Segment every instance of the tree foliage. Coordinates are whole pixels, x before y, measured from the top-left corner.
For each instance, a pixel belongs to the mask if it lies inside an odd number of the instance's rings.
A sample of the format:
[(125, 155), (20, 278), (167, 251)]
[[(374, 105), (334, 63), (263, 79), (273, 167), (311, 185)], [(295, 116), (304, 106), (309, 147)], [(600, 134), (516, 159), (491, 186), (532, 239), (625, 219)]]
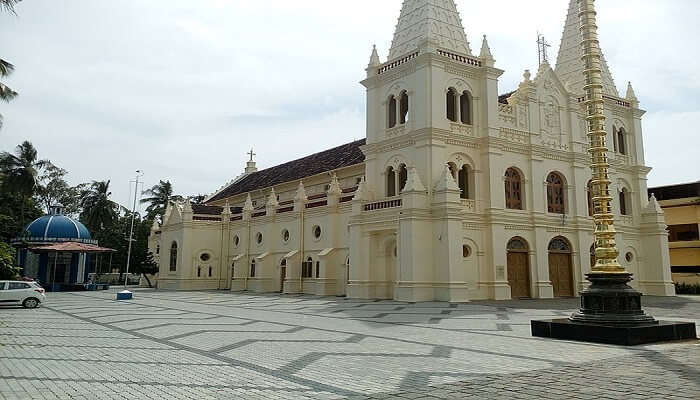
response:
[(72, 187), (64, 179), (68, 172), (61, 168), (51, 165), (45, 169), (39, 178), (39, 182), (36, 193), (39, 200), (46, 211), (49, 211), (51, 207), (58, 204), (62, 205), (64, 214), (70, 216), (76, 216), (80, 214), (81, 208), (81, 196), (87, 189), (88, 184), (82, 184)]
[(141, 200), (141, 204), (149, 204), (146, 209), (147, 215), (147, 219), (162, 219), (168, 204), (178, 201), (182, 201), (184, 197), (173, 194), (173, 186), (170, 181), (166, 181), (160, 180), (158, 184), (153, 186), (153, 187), (142, 192), (143, 195), (149, 196)]
[(82, 212), (80, 216), (81, 220), (91, 232), (97, 232), (108, 228), (117, 220), (119, 207), (115, 202), (109, 198), (112, 194), (109, 189), (110, 181), (93, 181), (90, 185), (88, 189), (84, 190), (81, 196), (81, 202)]
[(16, 279), (19, 274), (19, 269), (16, 265), (15, 260), (15, 249), (8, 244), (0, 242), (0, 280), (7, 280)]
[[(1, 82), (0, 83), (0, 100), (8, 102), (17, 96), (19, 94)], [(8, 77), (14, 70), (14, 66), (10, 63), (0, 58), (0, 78)], [(21, 0), (0, 0), (0, 11), (6, 11), (15, 14), (14, 6)], [(0, 114), (0, 128), (2, 128), (3, 120), (2, 114)]]

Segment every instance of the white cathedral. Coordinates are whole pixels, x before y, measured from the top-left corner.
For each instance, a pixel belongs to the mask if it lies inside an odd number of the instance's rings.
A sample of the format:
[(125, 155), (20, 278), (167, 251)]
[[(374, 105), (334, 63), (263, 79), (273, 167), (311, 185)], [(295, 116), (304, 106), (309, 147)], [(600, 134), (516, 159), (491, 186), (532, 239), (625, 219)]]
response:
[[(499, 96), (499, 78), (501, 74), (485, 36), (477, 57), (472, 51), (453, 0), (405, 0), (386, 63), (373, 51), (366, 71), (367, 115), (367, 138), (258, 172), (252, 157), (243, 174), (207, 198), (205, 205), (193, 205), (188, 201), (168, 207), (162, 225), (154, 224), (149, 245), (160, 265), (157, 287), (168, 289), (220, 289), (347, 296), (351, 298), (462, 302), (480, 299), (543, 298), (576, 296), (586, 285), (585, 275), (592, 266), (593, 223), (589, 187), (591, 176), (583, 100), (584, 96), (577, 0), (571, 0), (556, 67), (544, 62), (534, 76), (526, 70), (517, 90)], [(620, 96), (605, 61), (603, 71), (612, 186), (620, 261), (635, 276), (634, 287), (648, 295), (674, 295), (663, 214), (655, 199), (647, 199), (647, 175), (651, 169), (645, 166), (641, 119), (644, 114), (630, 84), (624, 97)]]

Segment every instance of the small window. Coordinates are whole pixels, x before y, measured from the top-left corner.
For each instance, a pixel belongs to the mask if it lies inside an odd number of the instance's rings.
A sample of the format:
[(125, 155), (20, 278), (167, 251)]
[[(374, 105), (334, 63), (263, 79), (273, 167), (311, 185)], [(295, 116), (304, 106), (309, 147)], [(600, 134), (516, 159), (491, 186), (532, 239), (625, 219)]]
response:
[(460, 98), (460, 118), (462, 123), (470, 125), (472, 124), (472, 117), (471, 119), (472, 111), (472, 100), (471, 95), (468, 91), (464, 91)]
[(629, 204), (630, 198), (629, 193), (626, 188), (624, 188), (620, 191), (619, 195), (620, 211), (621, 215), (629, 215)]
[(320, 276), (320, 261), (317, 261), (316, 264), (316, 272), (315, 277), (318, 279)]
[(671, 225), (668, 227), (669, 233), (669, 242), (691, 241), (695, 241), (700, 240), (699, 232), (698, 228), (698, 224), (685, 224), (681, 225)]
[(505, 179), (505, 186), (506, 208), (510, 209), (523, 210), (522, 197), (522, 180), (519, 172), (514, 168), (510, 168), (506, 170)]
[(469, 179), (470, 175), (470, 169), (468, 165), (463, 165), (461, 169), (459, 170), (458, 175), (458, 185), (460, 189), (460, 199), (469, 199), (470, 197)]
[(156, 248), (156, 254), (157, 256), (160, 252), (160, 245), (157, 245)]
[(176, 242), (173, 242), (171, 246), (170, 253), (170, 259), (169, 268), (171, 272), (173, 272), (177, 270), (177, 247), (178, 247)]
[(396, 174), (393, 167), (389, 167), (387, 171), (387, 197), (392, 197), (396, 195)]
[(206, 262), (210, 260), (211, 259), (211, 255), (208, 253), (203, 253), (200, 255), (200, 259), (202, 262)]
[(313, 234), (314, 238), (318, 239), (321, 237), (322, 231), (320, 227), (321, 226), (314, 226), (313, 230)]
[(201, 267), (198, 267), (197, 270), (197, 277), (201, 277)]
[(400, 191), (403, 191), (407, 182), (407, 170), (406, 166), (402, 164), (399, 168), (399, 185), (398, 187)]
[(472, 251), (471, 247), (467, 245), (463, 245), (462, 250), (463, 258), (468, 258), (471, 256), (472, 252)]
[(548, 212), (560, 214), (565, 214), (565, 204), (564, 181), (562, 177), (557, 173), (550, 173), (547, 179), (547, 192)]
[(634, 256), (632, 252), (627, 252), (625, 256), (625, 260), (629, 263), (630, 263), (634, 260)]
[(409, 97), (406, 91), (403, 91), (400, 96), (400, 122), (401, 124), (405, 124), (408, 120), (409, 104)]
[(8, 290), (31, 289), (31, 285), (27, 283), (19, 282), (9, 282), (8, 285)]
[(251, 260), (250, 275), (251, 278), (255, 277), (256, 271), (256, 261), (257, 260), (253, 259)]
[(263, 243), (263, 234), (260, 232), (259, 231), (256, 235), (256, 242), (259, 246), (260, 245)]
[(313, 275), (313, 260), (310, 256), (305, 263), (302, 264), (302, 278), (311, 278)]
[(397, 103), (396, 98), (392, 95), (389, 99), (387, 103), (387, 128), (392, 128), (396, 126), (397, 120)]
[(235, 236), (233, 240), (233, 243), (235, 247), (238, 247), (240, 243), (240, 238), (237, 236)]
[(623, 155), (627, 155), (625, 132), (623, 128), (620, 128), (617, 132), (617, 148), (619, 153)]
[(446, 115), (447, 119), (453, 122), (457, 122), (457, 114), (456, 110), (457, 104), (457, 93), (455, 89), (451, 88), (447, 91), (446, 98)]
[(284, 229), (282, 233), (282, 238), (285, 243), (289, 242), (290, 238), (290, 232), (286, 229)]
[(212, 269), (211, 265), (208, 269), (208, 276), (211, 277), (212, 277)]

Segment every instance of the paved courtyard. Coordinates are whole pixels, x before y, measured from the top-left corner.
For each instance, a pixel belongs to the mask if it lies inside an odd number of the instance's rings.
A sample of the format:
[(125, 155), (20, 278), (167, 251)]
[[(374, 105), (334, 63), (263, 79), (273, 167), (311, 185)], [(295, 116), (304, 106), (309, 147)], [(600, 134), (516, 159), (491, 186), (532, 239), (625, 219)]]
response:
[[(411, 304), (388, 301), (364, 301), (325, 297), (238, 294), (226, 292), (172, 292), (137, 290), (133, 302), (114, 302), (114, 292), (49, 294), (50, 302), (40, 309), (0, 308), (0, 399), (91, 399), (114, 398), (145, 399), (331, 399), (335, 398), (574, 399), (700, 399), (700, 345), (696, 341), (629, 348), (531, 338), (529, 328), (530, 319), (566, 317), (577, 306), (577, 299), (531, 301)], [(659, 318), (700, 322), (700, 297), (646, 298), (647, 310)]]

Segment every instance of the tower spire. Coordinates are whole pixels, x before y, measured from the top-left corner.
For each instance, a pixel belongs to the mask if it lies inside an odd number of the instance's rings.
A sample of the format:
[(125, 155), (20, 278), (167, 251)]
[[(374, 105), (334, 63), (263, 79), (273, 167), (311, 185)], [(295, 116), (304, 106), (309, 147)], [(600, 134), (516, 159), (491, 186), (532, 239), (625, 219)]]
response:
[[(578, 0), (570, 0), (568, 12), (556, 64), (555, 71), (562, 82), (569, 82), (571, 91), (576, 94), (584, 95), (584, 87), (585, 81), (584, 76), (585, 66), (582, 60), (583, 52), (581, 45), (582, 40), (580, 28)], [(601, 74), (604, 94), (620, 97), (601, 49)]]
[(439, 47), (446, 50), (468, 55), (472, 54), (463, 25), (455, 4), (454, 0), (404, 0), (400, 15), (389, 54), (389, 60), (403, 56), (425, 46), (434, 48)]

